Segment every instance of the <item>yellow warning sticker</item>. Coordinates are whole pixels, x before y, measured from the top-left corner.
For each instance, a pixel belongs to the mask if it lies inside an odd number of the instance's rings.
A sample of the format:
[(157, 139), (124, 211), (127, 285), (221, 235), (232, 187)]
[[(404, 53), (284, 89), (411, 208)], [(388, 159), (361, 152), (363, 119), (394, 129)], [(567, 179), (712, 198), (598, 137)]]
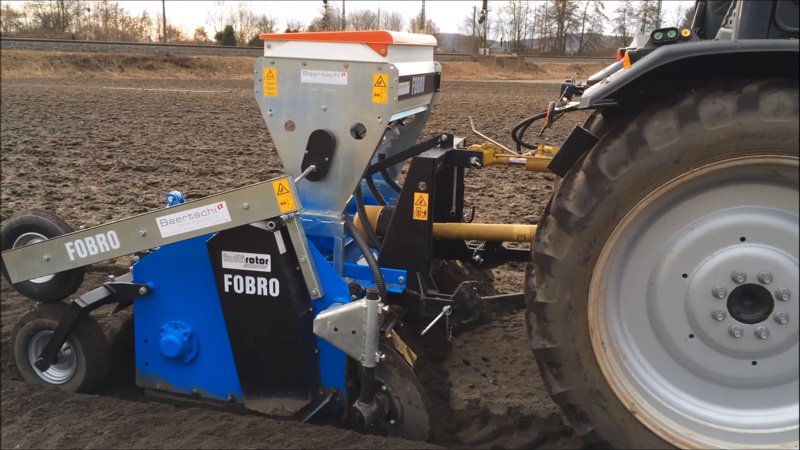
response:
[(372, 103), (386, 104), (388, 97), (388, 75), (385, 73), (373, 73), (372, 82)]
[(278, 80), (277, 69), (273, 67), (271, 68), (267, 68), (263, 68), (262, 80), (263, 96), (266, 97), (276, 97), (278, 92)]
[(412, 216), (413, 220), (428, 220), (428, 199), (429, 193), (414, 192), (414, 200), (413, 211)]
[(273, 191), (274, 191), (279, 208), (281, 213), (297, 210), (295, 203), (288, 180), (289, 179), (283, 178), (272, 182)]

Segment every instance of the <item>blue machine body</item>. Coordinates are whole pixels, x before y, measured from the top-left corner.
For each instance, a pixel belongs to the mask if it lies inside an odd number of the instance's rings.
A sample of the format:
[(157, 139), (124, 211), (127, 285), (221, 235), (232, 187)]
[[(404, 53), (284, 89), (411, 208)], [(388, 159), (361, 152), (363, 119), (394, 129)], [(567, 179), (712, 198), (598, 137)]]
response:
[[(151, 286), (149, 294), (134, 301), (135, 357), (137, 386), (218, 400), (244, 403), (246, 394), (242, 389), (207, 249), (207, 241), (215, 235), (210, 234), (156, 248), (133, 265), (132, 272), (134, 282)], [(355, 281), (365, 288), (375, 286), (368, 266), (358, 263), (361, 255), (351, 241), (345, 247), (345, 262), (342, 276), (337, 273), (332, 264), (333, 236), (308, 236), (308, 248), (317, 270), (317, 275), (324, 291), (324, 296), (311, 302), (313, 317), (333, 304), (351, 302), (348, 281)], [(338, 390), (341, 401), (347, 401), (345, 385), (347, 355), (318, 336), (313, 341), (316, 348), (319, 386), (310, 386), (316, 393), (319, 387)], [(388, 291), (399, 293), (405, 288), (406, 271), (381, 267)], [(380, 189), (390, 199), (390, 188), (381, 182)], [(366, 204), (376, 204), (373, 197), (365, 194)], [(171, 192), (173, 202), (181, 199)], [(351, 202), (346, 210), (355, 208)]]
[[(211, 235), (206, 235), (161, 247), (140, 259), (132, 268), (133, 282), (149, 284), (150, 288), (149, 294), (136, 299), (133, 306), (137, 386), (163, 389), (189, 395), (195, 389), (207, 397), (225, 401), (231, 396), (237, 400), (243, 397), (228, 339), (227, 332), (206, 248), (206, 241)], [(162, 351), (163, 328), (174, 322), (181, 322), (191, 329), (197, 340), (197, 351), (195, 357), (187, 362), (181, 357), (170, 357)]]

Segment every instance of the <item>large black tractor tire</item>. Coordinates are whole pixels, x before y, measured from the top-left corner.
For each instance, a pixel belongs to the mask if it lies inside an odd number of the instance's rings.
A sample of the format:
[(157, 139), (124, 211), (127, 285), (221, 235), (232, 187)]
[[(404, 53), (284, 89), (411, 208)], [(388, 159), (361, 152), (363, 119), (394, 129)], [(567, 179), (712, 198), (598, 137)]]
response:
[(798, 421), (798, 283), (798, 81), (770, 80), (743, 84), (721, 84), (665, 101), (625, 121), (603, 129), (601, 139), (591, 152), (569, 172), (548, 207), (536, 233), (526, 285), (527, 324), (530, 341), (547, 388), (587, 446), (624, 448), (797, 446)]
[[(63, 220), (53, 214), (44, 211), (32, 209), (16, 214), (7, 220), (0, 231), (0, 245), (3, 251), (28, 245), (73, 232), (73, 228)], [(13, 284), (14, 288), (21, 294), (36, 301), (45, 302), (53, 302), (61, 300), (77, 291), (84, 279), (85, 268), (81, 267), (34, 279)], [(4, 277), (10, 282), (5, 264), (3, 263), (2, 270)]]
[(104, 381), (109, 371), (111, 358), (109, 342), (98, 322), (91, 315), (83, 315), (77, 320), (58, 354), (58, 361), (45, 371), (41, 371), (34, 366), (34, 362), (52, 335), (69, 306), (61, 302), (40, 304), (19, 319), (14, 328), (13, 335), (13, 344), (16, 366), (23, 379), (28, 383), (52, 386), (70, 392), (90, 392)]

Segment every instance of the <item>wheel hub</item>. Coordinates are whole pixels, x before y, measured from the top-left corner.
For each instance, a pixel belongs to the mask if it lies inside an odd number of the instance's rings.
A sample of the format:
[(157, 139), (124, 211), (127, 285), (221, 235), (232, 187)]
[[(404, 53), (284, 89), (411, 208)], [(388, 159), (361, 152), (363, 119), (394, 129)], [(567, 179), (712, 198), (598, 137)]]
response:
[[(33, 232), (29, 232), (21, 235), (16, 239), (12, 245), (12, 248), (16, 248), (41, 242), (47, 240), (47, 237), (39, 233)], [(53, 279), (54, 275), (47, 275), (40, 277), (34, 278), (27, 281), (37, 284), (41, 284), (49, 282)]]
[(736, 320), (745, 324), (754, 324), (762, 322), (768, 319), (774, 309), (775, 305), (772, 295), (765, 287), (755, 284), (745, 284), (737, 287), (730, 294), (727, 301), (727, 308), (732, 317)]
[(46, 370), (42, 371), (35, 367), (35, 363), (42, 351), (45, 347), (54, 333), (51, 331), (48, 330), (39, 332), (32, 337), (28, 346), (28, 357), (31, 367), (40, 378), (48, 383), (58, 385), (66, 383), (73, 377), (76, 372), (77, 366), (77, 360), (76, 355), (69, 341), (65, 342), (57, 354), (57, 361)]

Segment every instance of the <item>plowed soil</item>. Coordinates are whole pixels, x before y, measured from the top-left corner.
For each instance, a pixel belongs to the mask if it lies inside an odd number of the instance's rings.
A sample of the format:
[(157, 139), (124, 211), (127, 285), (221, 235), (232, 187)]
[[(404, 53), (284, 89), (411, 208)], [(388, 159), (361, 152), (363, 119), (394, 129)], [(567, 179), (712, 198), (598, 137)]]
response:
[[(76, 227), (92, 226), (162, 207), (165, 193), (179, 188), (190, 200), (278, 176), (283, 169), (252, 95), (251, 80), (150, 80), (50, 78), (36, 79), (2, 79), (1, 220), (28, 208), (48, 209)], [(0, 324), (3, 448), (101, 447), (106, 448), (253, 448), (422, 448), (431, 444), (396, 439), (323, 424), (304, 424), (198, 406), (156, 402), (134, 387), (130, 368), (120, 363), (105, 386), (95, 395), (70, 394), (24, 383), (15, 369), (11, 336), (14, 323), (34, 302), (17, 295), (3, 279)], [(579, 446), (563, 416), (547, 395), (527, 341), (523, 311), (495, 313), (479, 326), (455, 336), (448, 352), (441, 355), (436, 376), (426, 381), (437, 411), (438, 430), (432, 444), (462, 448), (570, 448)], [(441, 95), (421, 139), (447, 131), (482, 142), (469, 131), (468, 116), (472, 116), (481, 131), (506, 143), (513, 124), (542, 107), (557, 95), (558, 84), (533, 83), (444, 81)], [(468, 173), (466, 203), (476, 208), (475, 222), (536, 223), (551, 194), (552, 175), (526, 173), (514, 167), (489, 167)], [(493, 270), (497, 292), (519, 292), (523, 287), (524, 264), (508, 264)], [(97, 287), (109, 276), (126, 272), (131, 261), (123, 258), (90, 267), (81, 292)], [(563, 119), (542, 139), (556, 146), (584, 116)], [(111, 337), (129, 312), (113, 315), (105, 308), (95, 313)]]

